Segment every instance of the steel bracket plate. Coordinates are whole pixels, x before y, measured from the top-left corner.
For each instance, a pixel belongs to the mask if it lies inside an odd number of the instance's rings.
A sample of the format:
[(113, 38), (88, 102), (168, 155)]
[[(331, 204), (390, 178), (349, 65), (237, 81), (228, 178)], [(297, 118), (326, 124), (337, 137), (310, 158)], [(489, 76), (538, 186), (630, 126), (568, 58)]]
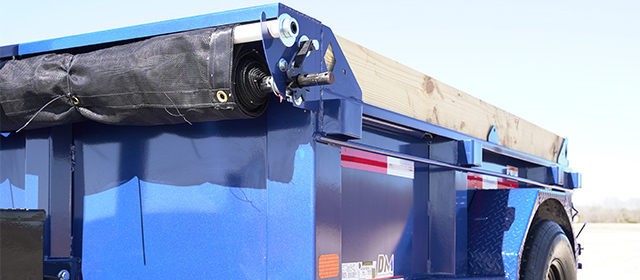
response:
[(265, 23), (269, 16), (264, 11), (260, 16), (259, 20), (263, 23), (263, 35), (262, 43), (264, 50), (267, 63), (270, 73), (273, 78), (273, 83), (275, 87), (275, 92), (282, 98), (288, 94), (295, 94), (295, 92), (287, 92), (288, 88), (287, 81), (294, 70), (291, 66), (297, 52), (300, 39), (304, 36), (308, 39), (321, 39), (320, 22), (314, 19), (304, 15), (295, 10), (283, 5), (278, 5), (278, 17), (284, 17), (291, 18), (297, 22), (297, 28), (298, 33), (297, 37), (293, 39), (294, 43), (290, 46), (285, 45), (281, 39), (271, 37), (268, 33)]
[(478, 167), (482, 165), (482, 143), (478, 141), (471, 139), (467, 139), (469, 140), (464, 140), (458, 141), (459, 145), (458, 162), (461, 166), (469, 167), (474, 166)]
[(498, 144), (499, 146), (499, 135), (497, 131), (497, 127), (494, 125), (492, 125), (489, 132), (487, 136), (487, 141), (491, 143)]
[(568, 166), (569, 164), (568, 158), (567, 155), (568, 144), (568, 140), (566, 137), (563, 141), (559, 154), (558, 153), (557, 163), (564, 166)]
[(360, 139), (362, 136), (362, 113), (363, 109), (361, 104), (347, 99), (331, 99), (323, 101), (323, 120), (322, 131), (328, 135), (351, 139)]

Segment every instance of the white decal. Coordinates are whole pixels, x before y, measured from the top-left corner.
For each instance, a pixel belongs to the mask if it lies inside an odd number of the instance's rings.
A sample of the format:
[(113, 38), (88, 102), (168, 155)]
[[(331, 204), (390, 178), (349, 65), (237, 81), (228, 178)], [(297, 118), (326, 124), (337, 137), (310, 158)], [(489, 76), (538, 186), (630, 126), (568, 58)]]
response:
[(485, 175), (483, 175), (483, 184), (482, 188), (485, 189), (496, 189), (498, 188), (498, 184), (497, 177)]
[(376, 277), (378, 278), (383, 277), (389, 277), (394, 276), (394, 255), (392, 254), (390, 258), (386, 255), (380, 254), (378, 257), (376, 273)]
[(391, 157), (387, 157), (387, 174), (407, 178), (414, 179), (414, 162), (402, 159)]
[(394, 257), (393, 253), (390, 257), (387, 255), (379, 254), (376, 261), (342, 263), (342, 280), (364, 280), (382, 278), (390, 277), (394, 276)]

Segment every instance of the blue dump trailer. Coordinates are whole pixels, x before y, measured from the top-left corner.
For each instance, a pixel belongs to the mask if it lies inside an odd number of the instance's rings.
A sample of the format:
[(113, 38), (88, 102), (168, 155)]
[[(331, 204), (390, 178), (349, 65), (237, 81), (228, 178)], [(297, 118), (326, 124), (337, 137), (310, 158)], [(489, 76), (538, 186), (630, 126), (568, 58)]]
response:
[[(565, 140), (552, 160), (501, 145), (500, 126), (487, 130), (486, 137), (477, 137), (368, 103), (336, 36), (320, 22), (280, 3), (67, 37), (0, 47), (0, 223), (0, 279), (440, 279), (576, 279), (580, 249), (571, 222), (575, 213), (570, 195), (581, 186), (581, 176), (568, 168)], [(435, 86), (427, 83), (427, 92)]]

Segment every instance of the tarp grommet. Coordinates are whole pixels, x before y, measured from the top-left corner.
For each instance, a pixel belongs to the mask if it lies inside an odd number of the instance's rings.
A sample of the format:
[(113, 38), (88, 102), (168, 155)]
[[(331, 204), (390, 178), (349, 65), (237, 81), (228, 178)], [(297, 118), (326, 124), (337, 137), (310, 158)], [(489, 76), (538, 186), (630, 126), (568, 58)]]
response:
[(218, 91), (216, 94), (216, 96), (218, 100), (220, 103), (224, 103), (227, 102), (228, 98), (227, 94), (223, 91)]

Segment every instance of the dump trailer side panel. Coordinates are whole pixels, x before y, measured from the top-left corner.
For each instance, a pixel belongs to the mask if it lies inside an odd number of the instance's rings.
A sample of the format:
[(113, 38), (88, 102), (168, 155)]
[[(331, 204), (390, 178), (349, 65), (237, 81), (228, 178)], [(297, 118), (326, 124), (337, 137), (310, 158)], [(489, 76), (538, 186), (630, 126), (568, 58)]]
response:
[[(189, 278), (245, 278), (258, 279), (288, 277), (304, 278), (313, 273), (314, 223), (315, 204), (314, 171), (314, 153), (310, 139), (311, 117), (298, 110), (281, 108), (252, 121), (227, 121), (165, 127), (114, 127), (90, 123), (75, 125), (76, 157), (81, 158), (83, 167), (75, 169), (75, 177), (78, 184), (84, 185), (83, 240), (82, 246), (84, 275), (94, 279), (107, 279), (118, 275), (118, 267), (132, 267), (131, 273), (146, 278), (170, 274), (176, 264), (184, 268)], [(293, 127), (279, 126), (284, 111), (301, 117)]]
[[(496, 126), (497, 131), (462, 120), (450, 125), (438, 122), (443, 104), (433, 106), (434, 120), (419, 112), (405, 112), (397, 102), (385, 103), (387, 97), (409, 88), (406, 92), (422, 99), (403, 104), (430, 104), (440, 93), (471, 100), (468, 96), (425, 76), (372, 59), (374, 76), (359, 76), (357, 56), (369, 51), (345, 40), (345, 54), (332, 30), (316, 20), (280, 4), (275, 4), (178, 20), (0, 48), (0, 67), (52, 52), (77, 55), (156, 38), (160, 35), (230, 24), (251, 24), (257, 41), (235, 43), (232, 68), (231, 90), (211, 91), (212, 102), (222, 104), (236, 97), (235, 87), (247, 86), (269, 95), (266, 112), (252, 119), (221, 120), (214, 122), (190, 122), (175, 104), (159, 106), (161, 117), (184, 123), (152, 126), (107, 125), (89, 121), (39, 128), (26, 123), (25, 130), (0, 136), (0, 208), (45, 209), (43, 248), (43, 275), (51, 278), (67, 273), (71, 279), (158, 278), (221, 279), (429, 279), (445, 277), (463, 279), (518, 279), (522, 274), (523, 256), (529, 255), (533, 228), (551, 221), (567, 236), (574, 253), (577, 247), (570, 224), (572, 189), (580, 187), (580, 175), (566, 167), (566, 142), (548, 132), (542, 153), (508, 144), (518, 137), (491, 120), (496, 108), (486, 105), (476, 117)], [(242, 76), (254, 69), (233, 68), (248, 50), (264, 75)], [(52, 102), (68, 102), (73, 110), (85, 106), (67, 92), (54, 92)], [(269, 22), (278, 24), (280, 35), (272, 35)], [(67, 70), (66, 79), (77, 77)], [(406, 74), (407, 80), (393, 76)], [(536, 134), (537, 128), (523, 132)], [(41, 112), (54, 109), (45, 105)], [(574, 255), (564, 261), (575, 262)], [(308, 79), (323, 76), (325, 80)], [(224, 106), (219, 110), (235, 110)]]

